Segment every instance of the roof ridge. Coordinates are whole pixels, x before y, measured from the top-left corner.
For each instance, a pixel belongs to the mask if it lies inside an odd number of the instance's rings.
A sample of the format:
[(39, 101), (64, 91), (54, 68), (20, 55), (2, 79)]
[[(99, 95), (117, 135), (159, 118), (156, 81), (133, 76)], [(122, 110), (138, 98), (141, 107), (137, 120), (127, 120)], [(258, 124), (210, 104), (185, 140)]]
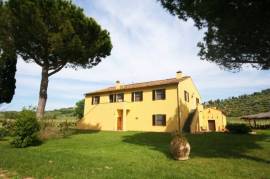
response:
[[(98, 90), (87, 93), (84, 95), (91, 94), (100, 93), (113, 91), (129, 89), (133, 89), (137, 87), (133, 87), (128, 88), (126, 87), (132, 86), (141, 85), (145, 84), (145, 86), (139, 86), (136, 88), (140, 88), (154, 86), (170, 84), (176, 83), (184, 80), (188, 78), (190, 78), (190, 76), (185, 76), (179, 79), (177, 78), (172, 78), (156, 80), (141, 82), (125, 84), (121, 84), (121, 88), (120, 89), (116, 89), (115, 86), (112, 86)], [(165, 81), (170, 81), (167, 83), (157, 84), (153, 84), (148, 86), (147, 84), (155, 83), (160, 82), (167, 82)]]
[[(136, 84), (149, 83), (159, 81), (164, 81), (169, 80), (176, 79), (178, 78), (169, 78), (167, 79), (155, 80), (140, 82), (138, 82), (126, 84), (121, 84), (124, 85), (131, 85)], [(179, 78), (179, 80), (180, 80), (180, 79)]]

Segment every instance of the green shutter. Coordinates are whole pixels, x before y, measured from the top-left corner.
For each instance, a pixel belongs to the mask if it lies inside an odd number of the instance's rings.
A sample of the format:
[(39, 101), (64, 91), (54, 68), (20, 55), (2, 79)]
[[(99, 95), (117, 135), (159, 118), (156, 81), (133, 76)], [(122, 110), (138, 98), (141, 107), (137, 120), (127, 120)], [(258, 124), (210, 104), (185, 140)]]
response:
[(152, 100), (155, 100), (155, 90), (153, 90), (152, 93)]

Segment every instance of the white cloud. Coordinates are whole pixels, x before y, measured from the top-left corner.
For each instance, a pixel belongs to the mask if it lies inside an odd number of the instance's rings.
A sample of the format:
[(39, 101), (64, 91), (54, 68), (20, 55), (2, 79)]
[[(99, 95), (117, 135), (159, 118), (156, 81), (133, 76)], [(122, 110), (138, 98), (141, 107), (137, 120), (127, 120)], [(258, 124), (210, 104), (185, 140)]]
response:
[[(181, 21), (164, 10), (158, 2), (154, 0), (135, 1), (119, 0), (96, 0), (90, 1), (76, 0), (75, 2), (83, 8), (88, 16), (94, 17), (101, 26), (109, 31), (111, 35), (113, 46), (112, 54), (97, 66), (91, 69), (80, 69), (76, 71), (72, 69), (64, 69), (52, 77), (49, 84), (49, 91), (48, 108), (53, 108), (57, 106), (69, 106), (75, 103), (75, 99), (80, 98), (86, 92), (111, 85), (117, 80), (126, 83), (159, 79), (174, 77), (176, 71), (181, 70), (186, 74), (192, 76), (203, 97), (205, 95), (207, 99), (219, 97), (229, 96), (233, 96), (230, 89), (260, 89), (263, 87), (270, 87), (270, 77), (269, 73), (247, 68), (239, 73), (233, 73), (220, 70), (217, 65), (205, 61), (201, 61), (197, 55), (198, 51), (197, 42), (202, 40), (203, 31), (199, 31), (193, 26), (193, 22), (190, 20), (186, 22)], [(19, 61), (17, 77), (18, 81), (18, 92), (28, 89), (32, 89), (35, 93), (32, 98), (32, 103), (36, 103), (38, 91), (41, 69), (35, 64), (27, 64), (20, 60)], [(15, 97), (12, 105), (21, 106), (20, 98)], [(223, 89), (228, 89), (225, 93)]]

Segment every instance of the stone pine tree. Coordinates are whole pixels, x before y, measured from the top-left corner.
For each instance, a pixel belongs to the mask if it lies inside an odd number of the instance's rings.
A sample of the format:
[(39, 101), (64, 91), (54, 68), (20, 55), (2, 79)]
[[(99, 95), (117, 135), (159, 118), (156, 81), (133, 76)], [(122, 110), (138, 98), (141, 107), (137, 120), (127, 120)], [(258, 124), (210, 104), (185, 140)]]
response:
[(111, 54), (112, 45), (108, 31), (102, 29), (98, 23), (93, 18), (85, 16), (82, 9), (74, 5), (71, 1), (63, 0), (8, 0), (5, 4), (8, 8), (12, 17), (10, 21), (11, 26), (10, 31), (14, 39), (14, 45), (16, 50), (16, 54), (21, 57), (24, 61), (35, 63), (41, 67), (41, 79), (37, 112), (37, 117), (42, 118), (44, 114), (47, 98), (47, 93), (49, 78), (50, 77), (64, 68), (90, 68), (100, 63), (102, 59)]
[(199, 29), (205, 29), (206, 31), (202, 42), (197, 43), (200, 49), (199, 55), (201, 59), (216, 63), (223, 68), (231, 70), (239, 70), (245, 64), (250, 64), (256, 68), (266, 70), (270, 69), (270, 1), (268, 0), (189, 0), (159, 0), (164, 8), (168, 10), (172, 14), (185, 21), (190, 18), (195, 22), (195, 26)]
[(6, 51), (2, 53), (0, 59), (0, 104), (3, 103), (10, 103), (12, 99), (15, 92), (15, 81), (16, 83), (15, 76), (16, 68), (17, 58), (15, 53), (11, 52), (6, 52)]
[(17, 59), (11, 34), (9, 34), (9, 23), (5, 23), (8, 21), (6, 20), (11, 18), (7, 10), (2, 1), (0, 1), (0, 54), (0, 104), (3, 103), (7, 103), (11, 102), (15, 92), (15, 85), (16, 81), (15, 79), (16, 67)]

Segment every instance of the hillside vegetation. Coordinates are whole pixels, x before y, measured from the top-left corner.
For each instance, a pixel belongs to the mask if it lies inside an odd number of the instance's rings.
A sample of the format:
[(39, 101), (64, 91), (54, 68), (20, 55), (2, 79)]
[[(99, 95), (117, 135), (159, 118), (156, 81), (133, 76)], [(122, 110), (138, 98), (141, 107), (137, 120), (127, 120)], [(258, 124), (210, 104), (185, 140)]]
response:
[[(75, 112), (75, 108), (73, 107), (69, 107), (67, 108), (63, 108), (51, 110), (45, 112), (44, 119), (63, 119), (61, 120), (70, 119), (77, 119), (77, 117)], [(0, 112), (0, 119), (17, 119), (18, 113), (19, 115), (20, 111), (2, 111), (4, 112)]]
[[(73, 107), (62, 108), (58, 109), (50, 110), (46, 111), (44, 117), (46, 119), (63, 119), (61, 120), (70, 119), (74, 120), (76, 119), (80, 119), (83, 117), (84, 109), (84, 99), (81, 100), (76, 102), (75, 106)], [(21, 112), (17, 111), (0, 111), (0, 119), (16, 119), (18, 114)]]
[(216, 107), (220, 110), (224, 112), (227, 116), (233, 117), (237, 117), (245, 115), (253, 114), (270, 111), (270, 89), (265, 89), (260, 92), (256, 92), (252, 94), (247, 95), (243, 95), (236, 97), (231, 97), (227, 99), (218, 99), (213, 101), (211, 100), (205, 103), (204, 105), (208, 107)]

